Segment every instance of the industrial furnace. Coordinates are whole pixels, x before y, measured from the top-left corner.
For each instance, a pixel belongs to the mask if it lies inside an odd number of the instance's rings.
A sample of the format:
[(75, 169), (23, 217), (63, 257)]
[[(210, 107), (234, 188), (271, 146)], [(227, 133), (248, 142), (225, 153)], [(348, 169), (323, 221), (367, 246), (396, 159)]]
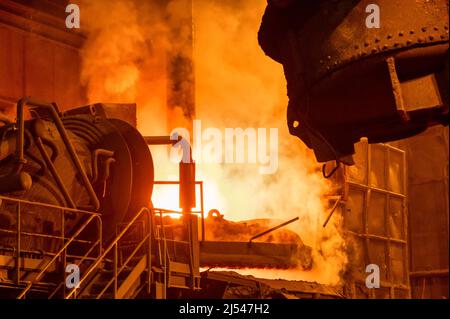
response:
[(448, 1), (366, 0), (331, 1), (257, 0), (224, 2), (217, 0), (78, 0), (0, 0), (0, 299), (375, 299), (448, 298)]

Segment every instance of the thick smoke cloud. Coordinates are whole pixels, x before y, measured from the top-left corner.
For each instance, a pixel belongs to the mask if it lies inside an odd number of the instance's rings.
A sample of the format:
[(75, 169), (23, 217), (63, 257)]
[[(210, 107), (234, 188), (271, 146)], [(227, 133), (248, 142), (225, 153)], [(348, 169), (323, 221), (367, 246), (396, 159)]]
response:
[[(204, 181), (206, 209), (218, 208), (227, 219), (242, 220), (257, 218), (274, 218), (274, 224), (300, 215), (300, 220), (290, 226), (314, 252), (314, 265), (312, 271), (241, 270), (249, 273), (265, 277), (283, 277), (291, 279), (308, 280), (331, 284), (339, 284), (341, 272), (346, 266), (345, 244), (340, 234), (341, 219), (336, 213), (324, 230), (321, 225), (327, 214), (327, 202), (325, 197), (332, 187), (322, 176), (312, 153), (298, 139), (289, 135), (285, 119), (287, 100), (282, 66), (266, 57), (257, 44), (257, 32), (266, 2), (262, 0), (230, 1), (208, 0), (195, 0), (193, 5), (196, 111), (195, 118), (201, 120), (203, 127), (214, 127), (220, 130), (227, 128), (279, 128), (279, 170), (273, 175), (260, 175), (256, 164), (201, 164), (197, 166), (199, 179)], [(166, 99), (167, 95), (166, 54), (169, 50), (180, 49), (179, 43), (172, 43), (168, 35), (171, 28), (168, 13), (176, 14), (177, 0), (171, 1), (167, 7), (154, 4), (150, 1), (107, 1), (101, 0), (91, 1), (83, 0), (80, 5), (82, 18), (82, 26), (88, 37), (83, 53), (83, 69), (81, 81), (86, 86), (90, 102), (136, 102), (138, 106), (138, 127), (144, 135), (168, 135), (172, 125), (167, 119)], [(168, 162), (166, 149), (153, 150), (157, 179), (173, 179), (177, 177), (177, 166)], [(152, 198), (156, 201), (172, 204), (177, 200), (177, 192), (157, 191)]]

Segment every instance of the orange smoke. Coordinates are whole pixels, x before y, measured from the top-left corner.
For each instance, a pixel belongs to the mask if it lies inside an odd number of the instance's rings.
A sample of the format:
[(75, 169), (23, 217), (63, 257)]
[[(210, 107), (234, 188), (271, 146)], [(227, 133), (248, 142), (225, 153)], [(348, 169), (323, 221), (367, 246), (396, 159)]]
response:
[[(340, 234), (341, 218), (335, 213), (325, 229), (321, 226), (327, 214), (325, 195), (330, 189), (328, 182), (324, 180), (312, 154), (297, 138), (289, 135), (285, 119), (287, 100), (282, 66), (265, 56), (257, 42), (257, 32), (266, 2), (259, 0), (225, 2), (218, 0), (194, 0), (194, 52), (196, 87), (196, 118), (202, 121), (202, 127), (229, 128), (279, 128), (279, 170), (273, 175), (260, 175), (256, 164), (197, 164), (197, 179), (204, 181), (205, 210), (216, 208), (230, 220), (240, 220), (260, 218), (270, 218), (278, 220), (273, 224), (299, 216), (300, 220), (287, 227), (296, 232), (305, 244), (313, 248), (314, 265), (311, 271), (305, 272), (296, 270), (276, 271), (250, 269), (237, 271), (267, 278), (283, 277), (287, 279), (306, 280), (329, 284), (340, 283), (340, 275), (346, 264), (345, 244)], [(87, 87), (90, 102), (136, 102), (138, 106), (138, 126), (143, 135), (170, 135), (167, 125), (165, 52), (171, 49), (171, 43), (167, 36), (167, 21), (160, 7), (153, 6), (146, 1), (127, 0), (115, 2), (101, 0), (91, 1), (81, 1), (81, 9), (88, 37), (83, 54), (83, 66), (82, 81)], [(178, 166), (168, 160), (167, 147), (152, 147), (157, 180), (178, 180)], [(173, 209), (178, 208), (178, 193), (175, 187), (155, 187), (153, 199), (156, 206)]]

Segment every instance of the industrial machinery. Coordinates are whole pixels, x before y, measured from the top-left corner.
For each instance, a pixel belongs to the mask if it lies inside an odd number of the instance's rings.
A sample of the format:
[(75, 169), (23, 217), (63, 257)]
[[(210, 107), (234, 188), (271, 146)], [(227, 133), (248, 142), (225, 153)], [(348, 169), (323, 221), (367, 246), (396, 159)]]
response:
[[(132, 125), (118, 118), (120, 111), (128, 113), (127, 105), (96, 104), (61, 112), (56, 105), (23, 98), (17, 104), (17, 122), (1, 119), (0, 137), (0, 298), (99, 298), (174, 297), (189, 293), (193, 296), (208, 295), (208, 289), (213, 289), (218, 278), (209, 279), (210, 273), (200, 274), (200, 267), (244, 266), (285, 268), (298, 267), (308, 270), (311, 266), (311, 251), (296, 234), (283, 230), (278, 241), (273, 236), (266, 240), (260, 240), (293, 220), (274, 226), (262, 221), (245, 224), (227, 222), (216, 211), (205, 218), (203, 210), (193, 211), (196, 201), (196, 186), (200, 185), (202, 199), (202, 183), (195, 180), (195, 164), (192, 160), (179, 162), (180, 181), (154, 181), (154, 169), (149, 145), (174, 144), (182, 140), (164, 136), (143, 137)], [(179, 184), (181, 212), (152, 207), (151, 200), (154, 184)], [(205, 227), (211, 227), (212, 231), (225, 227), (242, 234), (240, 241), (217, 237), (207, 240)], [(179, 214), (181, 218), (171, 218), (169, 214)], [(235, 279), (242, 284), (248, 281)]]
[[(259, 32), (259, 42), (266, 55), (283, 64), (288, 85), (289, 104), (287, 114), (287, 122), (291, 134), (299, 137), (308, 147), (313, 149), (319, 163), (337, 159), (345, 164), (353, 164), (354, 143), (367, 136), (369, 143), (393, 141), (418, 134), (430, 126), (440, 124), (448, 126), (448, 1), (373, 0), (269, 1)], [(371, 23), (371, 19), (378, 20), (377, 24)]]

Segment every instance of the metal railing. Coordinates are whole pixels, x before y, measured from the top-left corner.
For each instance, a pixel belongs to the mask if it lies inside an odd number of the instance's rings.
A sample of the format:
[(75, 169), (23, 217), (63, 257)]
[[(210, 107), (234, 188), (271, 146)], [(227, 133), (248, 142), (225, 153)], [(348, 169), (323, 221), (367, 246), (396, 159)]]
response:
[[(101, 252), (102, 234), (102, 222), (99, 214), (74, 208), (70, 208), (49, 204), (1, 196), (0, 197), (0, 204), (12, 203), (16, 205), (16, 229), (0, 229), (1, 233), (16, 234), (16, 244), (14, 257), (15, 261), (16, 285), (26, 284), (25, 288), (21, 291), (17, 298), (20, 299), (24, 298), (34, 285), (40, 282), (51, 266), (55, 264), (58, 260), (63, 274), (65, 273), (66, 262), (68, 257), (71, 259), (78, 259), (82, 262), (96, 258), (96, 256), (91, 256), (97, 246), (99, 256)], [(61, 241), (62, 247), (55, 253), (46, 253), (45, 256), (51, 256), (51, 258), (40, 270), (33, 280), (27, 281), (22, 281), (21, 259), (22, 252), (29, 252), (22, 249), (21, 244), (23, 236), (44, 238), (45, 239)], [(52, 235), (26, 231), (22, 230), (23, 219), (22, 214), (23, 206), (31, 206), (56, 210), (60, 212), (61, 235)], [(66, 215), (70, 213), (88, 217), (78, 228), (72, 236), (66, 237), (65, 231), (66, 223)], [(97, 231), (94, 240), (76, 239), (87, 227), (96, 221)], [(68, 248), (73, 243), (80, 245), (90, 245), (88, 251), (83, 255), (78, 255), (68, 254)], [(40, 246), (35, 250), (41, 250)]]
[[(170, 267), (171, 261), (170, 254), (167, 243), (172, 243), (174, 251), (175, 256), (175, 248), (177, 244), (182, 245), (186, 247), (189, 254), (189, 259), (188, 263), (190, 270), (190, 275), (192, 288), (195, 289), (196, 287), (196, 280), (194, 272), (194, 266), (193, 250), (194, 249), (192, 234), (190, 229), (187, 230), (188, 237), (187, 240), (181, 240), (173, 238), (167, 238), (166, 229), (171, 227), (176, 226), (180, 227), (180, 225), (164, 225), (164, 215), (171, 215), (176, 214), (183, 215), (187, 214), (192, 215), (201, 215), (203, 222), (204, 222), (203, 201), (201, 207), (201, 211), (183, 212), (173, 210), (157, 208), (154, 209), (156, 215), (160, 215), (160, 220), (159, 227), (163, 236), (155, 239), (160, 245), (163, 244), (163, 252), (164, 259), (162, 264), (164, 265), (164, 289), (167, 290), (167, 284), (168, 278), (171, 273)], [(204, 224), (202, 223), (202, 235), (203, 241), (205, 237), (204, 230)], [(189, 223), (183, 226), (189, 229)], [(202, 185), (202, 182), (195, 182), (201, 185)]]
[[(148, 210), (147, 222), (144, 221), (144, 229), (147, 233), (137, 244), (124, 262), (119, 262), (119, 244), (120, 240), (124, 238), (126, 233), (131, 229), (131, 227), (139, 222), (139, 216), (137, 219), (133, 219), (130, 223), (126, 224), (125, 227), (120, 234), (116, 237), (119, 240), (114, 241), (114, 259), (113, 257), (114, 262), (113, 266), (114, 270), (114, 276), (107, 283), (101, 291), (96, 297), (97, 300), (103, 297), (107, 290), (114, 284), (114, 298), (118, 297), (117, 296), (119, 286), (118, 278), (129, 265), (133, 258), (136, 257), (141, 248), (147, 243), (147, 247), (145, 255), (147, 256), (147, 260), (148, 280), (147, 282), (148, 286), (148, 292), (150, 292), (151, 286), (151, 257), (152, 253), (151, 249), (152, 239), (152, 231), (151, 226), (153, 225), (152, 218), (151, 210), (152, 209)], [(142, 210), (141, 211), (138, 215), (141, 214)], [(119, 263), (121, 266), (119, 269)]]
[[(106, 285), (97, 297), (100, 298), (113, 283), (114, 285), (113, 295), (116, 299), (118, 288), (118, 276), (126, 267), (128, 263), (145, 243), (147, 242), (147, 258), (148, 256), (147, 265), (149, 278), (148, 283), (150, 286), (151, 282), (151, 247), (152, 231), (149, 231), (147, 235), (142, 239), (132, 254), (125, 262), (119, 270), (118, 263), (118, 246), (119, 242), (126, 234), (131, 227), (133, 225), (147, 214), (147, 219), (150, 230), (152, 223), (152, 208), (143, 207), (125, 227), (113, 241), (87, 270), (80, 280), (79, 285), (80, 288), (72, 288), (68, 294), (64, 297), (67, 299), (74, 297), (74, 298), (83, 293), (87, 286), (82, 285), (86, 284), (89, 278), (96, 280), (90, 277), (94, 271), (98, 269), (101, 263), (105, 261), (108, 254), (113, 250), (113, 277)], [(80, 289), (79, 293), (76, 289)]]
[[(131, 262), (142, 248), (146, 248), (148, 276), (147, 289), (150, 294), (152, 281), (152, 242), (157, 244), (159, 261), (159, 265), (164, 274), (163, 285), (166, 292), (170, 275), (170, 264), (171, 258), (167, 242), (185, 244), (189, 253), (189, 265), (191, 269), (191, 276), (194, 284), (194, 274), (190, 247), (191, 239), (184, 241), (166, 238), (166, 228), (171, 226), (164, 224), (164, 217), (168, 214), (186, 214), (182, 212), (166, 209), (142, 208), (129, 223), (127, 223), (111, 244), (103, 251), (102, 246), (102, 222), (100, 214), (77, 209), (0, 196), (0, 204), (10, 202), (17, 206), (17, 221), (16, 230), (10, 229), (0, 229), (2, 232), (16, 235), (17, 248), (13, 250), (15, 254), (16, 284), (26, 284), (26, 286), (17, 298), (24, 298), (34, 285), (41, 282), (45, 275), (56, 262), (62, 267), (61, 272), (64, 276), (67, 259), (80, 266), (88, 262), (87, 269), (83, 274), (76, 288), (67, 288), (63, 279), (54, 289), (49, 292), (49, 298), (55, 297), (60, 291), (63, 298), (75, 298), (82, 295), (95, 277), (94, 272), (101, 264), (109, 263), (113, 265), (113, 273), (112, 277), (95, 297), (102, 298), (109, 289), (113, 288), (113, 297), (117, 297), (119, 286), (119, 276), (127, 269), (132, 268)], [(21, 259), (22, 251), (21, 240), (25, 236), (37, 237), (61, 241), (62, 246), (56, 253), (50, 252), (42, 252), (46, 257), (51, 259), (41, 269), (32, 281), (21, 280)], [(61, 215), (61, 235), (35, 233), (21, 230), (23, 205), (35, 205), (45, 208), (58, 210)], [(133, 225), (142, 220), (143, 215), (148, 217), (143, 221), (146, 231), (124, 262), (119, 262), (119, 244)], [(74, 229), (75, 233), (68, 238), (64, 233), (66, 219), (65, 214), (84, 214), (89, 217), (78, 227)], [(83, 231), (96, 220), (98, 229), (98, 237), (94, 240), (87, 240), (83, 238), (78, 238)], [(193, 211), (188, 214), (200, 215), (202, 222), (201, 239), (205, 240), (203, 197), (203, 182), (196, 182), (200, 187), (200, 211)], [(70, 244), (91, 245), (85, 254), (72, 254), (68, 251)], [(154, 184), (179, 184), (179, 182), (157, 182)], [(155, 215), (159, 215), (160, 225), (154, 223)], [(112, 258), (107, 258), (112, 252)], [(160, 231), (158, 236), (157, 227)], [(94, 251), (99, 253), (93, 254)]]
[[(198, 211), (192, 211), (189, 213), (200, 215), (201, 219), (201, 241), (205, 241), (205, 223), (204, 202), (204, 196), (203, 181), (195, 181), (195, 185), (199, 185), (200, 191), (200, 210)], [(181, 183), (178, 181), (154, 181), (154, 185), (178, 185)], [(179, 214), (183, 214), (181, 213), (183, 212), (166, 209), (160, 208), (155, 208), (155, 211), (160, 211), (166, 213)]]

